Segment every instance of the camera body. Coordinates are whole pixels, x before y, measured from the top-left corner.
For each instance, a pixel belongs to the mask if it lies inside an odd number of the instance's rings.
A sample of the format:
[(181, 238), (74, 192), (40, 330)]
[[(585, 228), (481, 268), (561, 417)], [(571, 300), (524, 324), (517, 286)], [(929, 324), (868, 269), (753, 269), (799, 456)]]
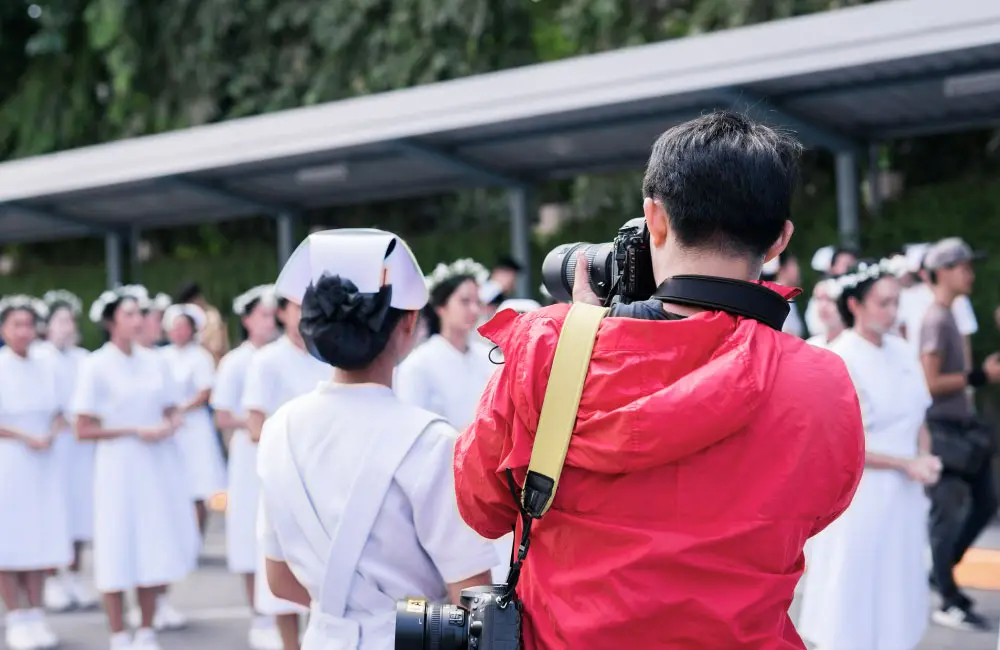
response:
[(521, 617), (518, 603), (514, 601), (503, 606), (497, 601), (507, 588), (503, 585), (495, 585), (469, 588), (462, 591), (460, 605), (429, 603), (425, 598), (411, 598), (397, 602), (395, 645), (396, 650), (424, 650), (432, 648), (443, 650), (519, 650)]
[(650, 298), (657, 287), (652, 269), (649, 234), (644, 218), (639, 217), (628, 221), (620, 227), (614, 241), (602, 244), (576, 243), (560, 245), (548, 254), (542, 264), (542, 283), (556, 301), (571, 302), (579, 251), (583, 251), (587, 264), (587, 273), (591, 288), (597, 296), (603, 300), (606, 306), (617, 303), (629, 303)]

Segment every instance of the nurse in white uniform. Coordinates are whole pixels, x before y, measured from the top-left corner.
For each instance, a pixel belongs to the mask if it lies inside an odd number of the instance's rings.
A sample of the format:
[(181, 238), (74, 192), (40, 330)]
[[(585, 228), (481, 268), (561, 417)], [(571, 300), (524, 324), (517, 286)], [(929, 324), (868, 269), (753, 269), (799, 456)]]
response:
[(834, 298), (832, 294), (840, 290), (835, 279), (826, 279), (819, 282), (815, 285), (810, 303), (815, 305), (815, 312), (821, 326), (820, 333), (808, 338), (806, 343), (823, 348), (828, 348), (843, 332), (845, 328)]
[(189, 485), (188, 495), (194, 502), (200, 531), (204, 534), (208, 513), (205, 501), (225, 489), (225, 468), (220, 445), (207, 407), (215, 377), (215, 364), (211, 354), (198, 343), (198, 336), (206, 322), (205, 312), (194, 304), (176, 304), (166, 309), (163, 318), (163, 326), (171, 343), (160, 352), (173, 375), (179, 394), (182, 423), (175, 435), (184, 459)]
[(931, 401), (920, 366), (903, 340), (889, 333), (895, 322), (900, 289), (894, 264), (885, 259), (878, 264), (860, 265), (851, 273), (838, 278), (838, 308), (848, 329), (836, 339), (829, 349), (843, 358), (858, 392), (866, 434), (866, 468), (852, 504), (834, 524), (817, 536), (804, 579), (803, 606), (798, 628), (802, 636), (822, 650), (912, 650), (918, 646), (926, 629), (930, 605), (926, 563), (928, 505), (923, 488), (937, 481), (941, 470), (940, 460), (930, 454), (930, 438), (924, 424), (924, 414)]
[(167, 344), (162, 323), (165, 311), (171, 306), (172, 302), (170, 296), (161, 292), (143, 301), (141, 308), (143, 324), (139, 340), (139, 344), (149, 348), (161, 347)]
[[(160, 355), (137, 344), (142, 325), (138, 301), (142, 293), (125, 287), (102, 293), (90, 309), (91, 320), (103, 326), (110, 340), (82, 361), (71, 410), (76, 416), (76, 433), (80, 439), (97, 441), (94, 492), (95, 526), (93, 547), (95, 584), (102, 593), (112, 635), (110, 648), (160, 649), (153, 627), (157, 599), (167, 585), (183, 579), (194, 566), (199, 544), (196, 518), (190, 499), (183, 460), (175, 435), (181, 420), (176, 408), (180, 401)], [(133, 639), (126, 630), (123, 612), (125, 591), (136, 590), (142, 619)]]
[[(307, 352), (299, 330), (300, 306), (280, 296), (277, 302), (277, 319), (283, 330), (283, 335), (254, 354), (246, 377), (242, 400), (242, 405), (247, 417), (247, 429), (251, 439), (255, 444), (259, 441), (264, 421), (288, 401), (314, 389), (318, 383), (329, 378), (330, 368)], [(255, 606), (261, 614), (275, 616), (284, 650), (296, 650), (299, 646), (299, 617), (307, 610), (294, 603), (276, 598), (269, 590), (264, 572), (264, 550), (259, 547), (255, 587)]]
[[(234, 314), (240, 318), (245, 340), (242, 344), (224, 356), (219, 365), (211, 400), (217, 426), (229, 440), (227, 508), (226, 513), (227, 559), (229, 571), (243, 576), (251, 610), (256, 614), (254, 599), (254, 581), (258, 560), (256, 537), (256, 518), (259, 499), (259, 481), (256, 470), (257, 446), (250, 438), (242, 403), (246, 375), (254, 353), (272, 341), (277, 333), (275, 317), (276, 296), (273, 285), (260, 285), (237, 297), (233, 304)], [(255, 615), (251, 624), (248, 642), (253, 650), (282, 650), (281, 640), (271, 616)]]
[(474, 419), (475, 411), (487, 382), (498, 367), (489, 360), (490, 348), (481, 342), (475, 331), (481, 308), (478, 285), (488, 277), (488, 270), (472, 260), (464, 259), (449, 265), (439, 264), (426, 281), (430, 300), (424, 311), (431, 337), (410, 353), (399, 366), (395, 379), (395, 392), (403, 402), (428, 410), (442, 416), (458, 430), (462, 430)]
[(39, 324), (46, 311), (43, 301), (25, 296), (11, 296), (0, 301), (0, 329), (5, 345), (0, 351), (0, 593), (6, 609), (6, 645), (12, 650), (29, 650), (55, 647), (59, 641), (47, 624), (42, 611), (45, 573), (71, 563), (72, 551), (57, 460), (51, 448), (52, 440), (65, 426), (55, 364), (51, 356), (33, 344)]
[(418, 312), (428, 300), (420, 269), (405, 243), (390, 233), (368, 229), (323, 231), (310, 236), (296, 251), (278, 278), (278, 293), (302, 304), (301, 331), (312, 353), (327, 362), (330, 379), (282, 407), (268, 419), (261, 440), (259, 463), (264, 505), (260, 540), (267, 554), (267, 581), (276, 594), (312, 608), (303, 650), (381, 650), (393, 647), (396, 601), (414, 593), (456, 602), (463, 587), (488, 584), (495, 557), (491, 545), (466, 526), (458, 513), (454, 491), (452, 455), (457, 432), (438, 415), (400, 402), (391, 389), (394, 367), (413, 342)]
[[(45, 604), (49, 610), (60, 611), (73, 607), (88, 608), (98, 605), (97, 596), (80, 573), (84, 547), (93, 538), (93, 473), (95, 445), (91, 442), (78, 441), (68, 421), (62, 430), (57, 433), (53, 441), (53, 451), (64, 491), (69, 535), (74, 547), (74, 555), (71, 564), (47, 579), (45, 589)], [(74, 390), (80, 362), (88, 355), (88, 351), (78, 346), (77, 320), (82, 308), (79, 298), (68, 291), (54, 290), (46, 293), (43, 298), (48, 310), (46, 322), (46, 341), (39, 345), (39, 349), (51, 355), (56, 367), (60, 403), (68, 406)]]

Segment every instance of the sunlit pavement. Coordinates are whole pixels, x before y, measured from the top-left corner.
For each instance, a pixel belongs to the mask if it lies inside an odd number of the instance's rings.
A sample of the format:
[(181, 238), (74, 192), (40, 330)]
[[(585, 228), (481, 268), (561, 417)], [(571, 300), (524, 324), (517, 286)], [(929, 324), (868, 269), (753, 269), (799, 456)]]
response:
[[(246, 641), (249, 617), (243, 594), (241, 580), (226, 571), (221, 515), (214, 514), (199, 571), (174, 589), (171, 599), (175, 606), (190, 618), (190, 626), (185, 630), (161, 633), (160, 642), (165, 650), (239, 650), (247, 647)], [(104, 615), (99, 611), (50, 614), (50, 622), (62, 641), (61, 648), (68, 650), (104, 650), (108, 647)], [(920, 650), (997, 650), (997, 632), (983, 633), (956, 632), (931, 625)], [(1000, 617), (1000, 591), (969, 591), (980, 605), (980, 610), (995, 626)], [(1000, 529), (990, 531), (985, 545), (1000, 548)], [(797, 604), (793, 609), (794, 621)]]

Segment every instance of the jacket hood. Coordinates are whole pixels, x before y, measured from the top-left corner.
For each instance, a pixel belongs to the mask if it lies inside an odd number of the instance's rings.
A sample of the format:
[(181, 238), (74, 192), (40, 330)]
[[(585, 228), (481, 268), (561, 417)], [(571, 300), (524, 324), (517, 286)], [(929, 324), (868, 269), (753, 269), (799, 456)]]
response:
[[(755, 321), (721, 312), (705, 311), (680, 320), (655, 321), (616, 317), (605, 318), (598, 332), (566, 464), (604, 474), (627, 473), (657, 467), (697, 453), (743, 430), (753, 420), (757, 407), (769, 396), (782, 352), (783, 334)], [(481, 334), (499, 346), (504, 356), (516, 421), (512, 425), (512, 448), (504, 450), (502, 469), (527, 466), (557, 343), (569, 306), (560, 304), (524, 314), (504, 310), (479, 329)], [(798, 289), (762, 283), (789, 300), (800, 293)]]

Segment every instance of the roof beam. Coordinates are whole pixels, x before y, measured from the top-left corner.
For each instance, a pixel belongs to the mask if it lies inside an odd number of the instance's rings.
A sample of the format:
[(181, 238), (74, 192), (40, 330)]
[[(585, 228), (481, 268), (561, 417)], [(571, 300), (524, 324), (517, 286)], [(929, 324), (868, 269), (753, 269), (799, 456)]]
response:
[(392, 142), (394, 147), (402, 153), (425, 159), (432, 162), (446, 166), (464, 175), (472, 177), (489, 185), (497, 185), (510, 188), (520, 188), (526, 185), (525, 181), (487, 168), (477, 163), (472, 162), (455, 153), (446, 151), (412, 139), (405, 139)]
[(47, 209), (37, 208), (17, 201), (0, 203), (0, 218), (6, 217), (5, 212), (15, 211), (34, 219), (50, 221), (70, 226), (83, 228), (87, 231), (97, 234), (103, 234), (117, 231), (116, 227), (85, 218), (60, 213)]
[(205, 181), (197, 180), (187, 177), (168, 177), (159, 179), (156, 182), (169, 186), (206, 195), (242, 208), (258, 212), (262, 215), (286, 214), (296, 216), (301, 212), (299, 208), (256, 199)]
[(831, 151), (861, 153), (864, 149), (863, 144), (828, 127), (817, 124), (770, 100), (745, 89), (733, 88), (720, 89), (718, 93), (721, 99), (734, 104), (745, 104), (747, 112), (763, 117), (768, 117), (796, 131), (802, 139)]
[(994, 114), (987, 114), (979, 116), (971, 115), (911, 124), (893, 125), (889, 124), (867, 127), (873, 141), (883, 140), (883, 141), (943, 134), (992, 128), (1000, 126), (1000, 115)]

